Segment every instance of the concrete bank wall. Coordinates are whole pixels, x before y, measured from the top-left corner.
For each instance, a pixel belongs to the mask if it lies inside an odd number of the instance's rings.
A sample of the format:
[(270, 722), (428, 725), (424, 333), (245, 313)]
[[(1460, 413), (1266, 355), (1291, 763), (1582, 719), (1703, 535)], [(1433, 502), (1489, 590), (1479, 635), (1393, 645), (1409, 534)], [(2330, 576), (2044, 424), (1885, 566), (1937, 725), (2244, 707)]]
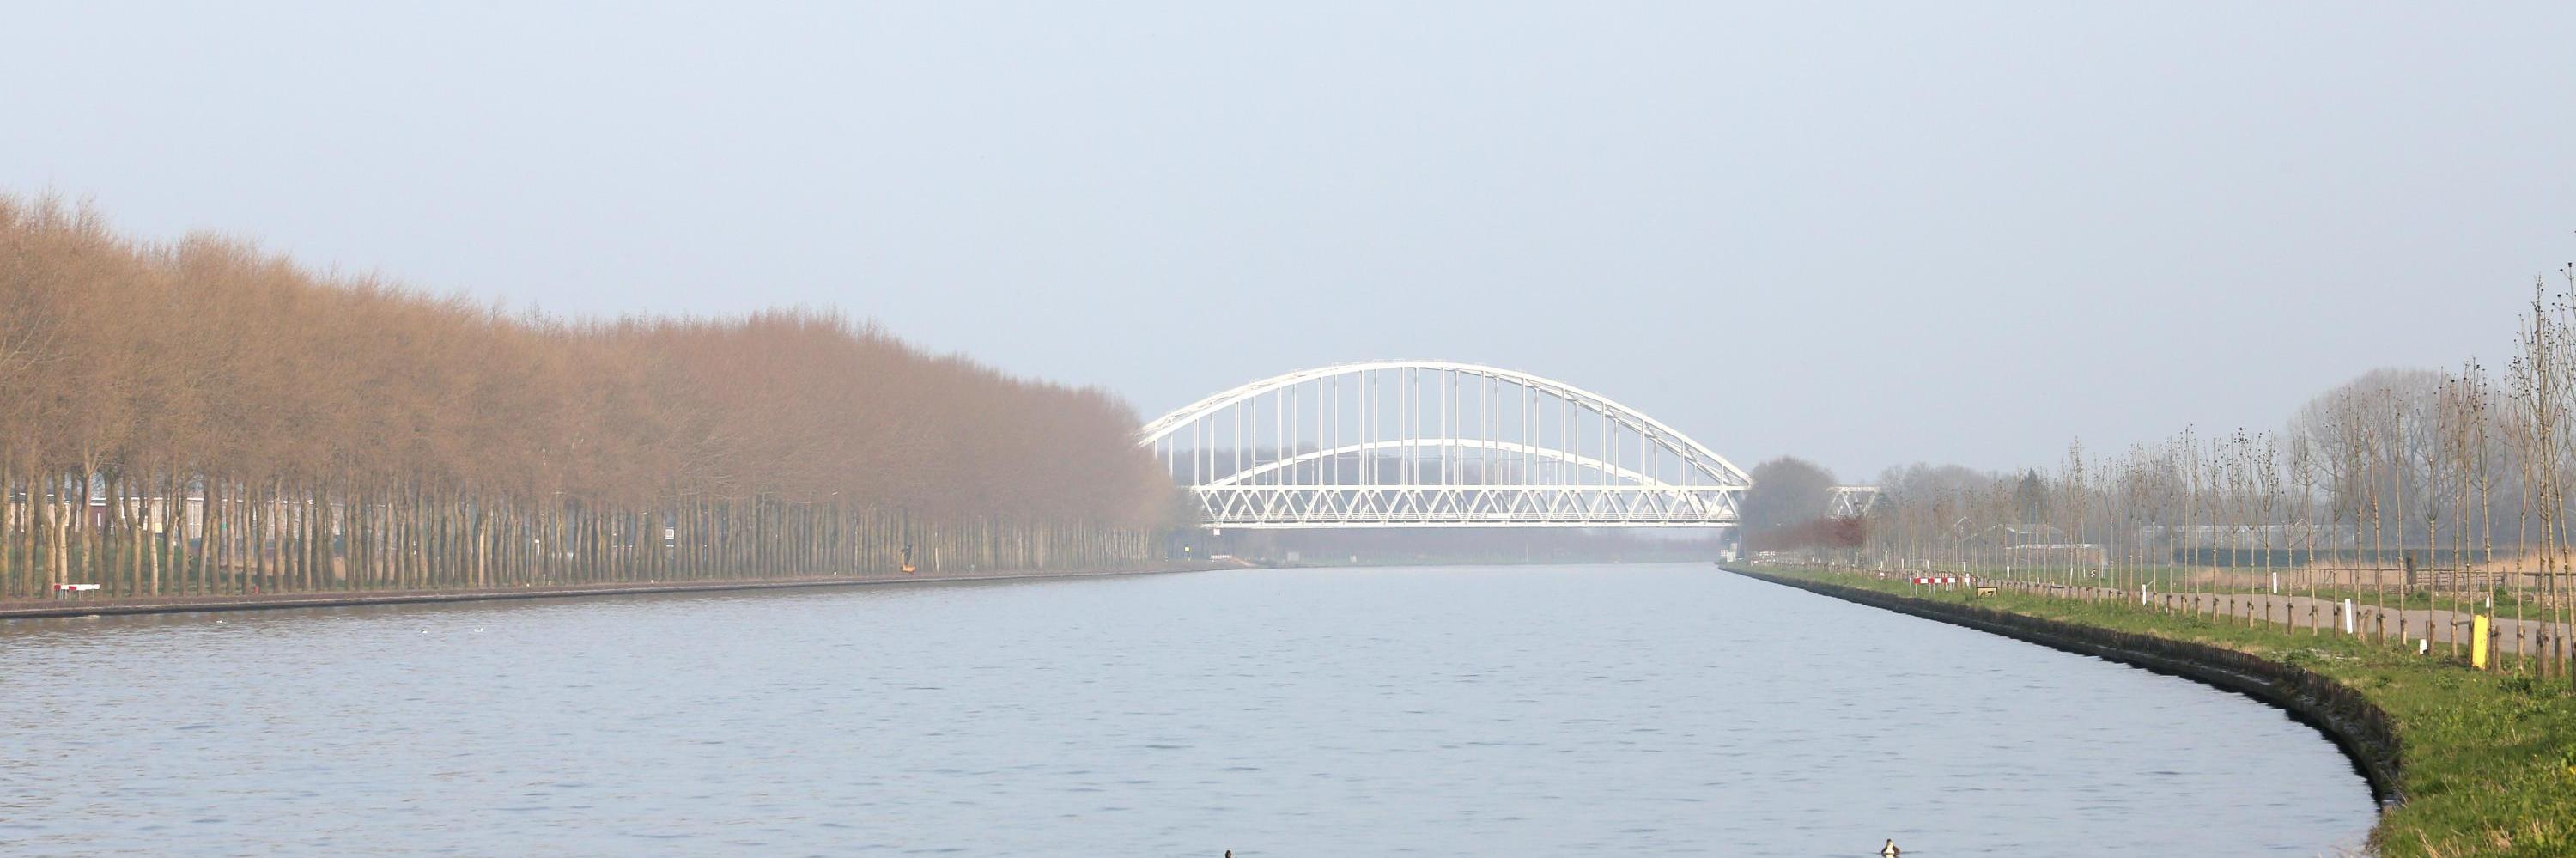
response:
[(209, 612), (592, 597), (647, 594), (689, 593), (996, 581), (1031, 579), (1121, 576), (1210, 570), (1218, 567), (1190, 566), (1145, 569), (1038, 571), (892, 577), (837, 577), (790, 579), (744, 579), (671, 583), (618, 584), (498, 590), (430, 591), (181, 598), (142, 601), (92, 602), (70, 601), (0, 605), (0, 620)]
[(2402, 750), (2392, 718), (2358, 692), (2328, 677), (2298, 667), (2223, 648), (1976, 607), (1913, 598), (1872, 590), (1768, 574), (1728, 565), (1728, 572), (1874, 607), (1912, 615), (2194, 680), (2266, 702), (2319, 729), (2342, 749), (2368, 781), (2375, 797), (2384, 805), (2402, 801), (2398, 786)]

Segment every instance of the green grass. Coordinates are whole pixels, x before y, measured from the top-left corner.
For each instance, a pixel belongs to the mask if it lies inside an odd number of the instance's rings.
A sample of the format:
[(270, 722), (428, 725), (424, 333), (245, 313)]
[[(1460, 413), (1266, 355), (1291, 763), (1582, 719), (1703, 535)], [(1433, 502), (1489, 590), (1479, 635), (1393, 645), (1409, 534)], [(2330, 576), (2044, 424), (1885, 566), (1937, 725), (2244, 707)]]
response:
[(2400, 788), (2405, 803), (2386, 811), (2370, 836), (2373, 849), (2385, 856), (2576, 856), (2576, 700), (2563, 677), (2544, 680), (2513, 670), (2477, 671), (2437, 650), (2427, 657), (2332, 632), (2321, 635), (2162, 612), (2126, 601), (2049, 598), (2009, 591), (1978, 598), (1961, 589), (1945, 591), (1867, 576), (1770, 566), (1764, 572), (1799, 575), (1833, 583), (2220, 646), (2307, 668), (2362, 692), (2395, 719), (2404, 749)]

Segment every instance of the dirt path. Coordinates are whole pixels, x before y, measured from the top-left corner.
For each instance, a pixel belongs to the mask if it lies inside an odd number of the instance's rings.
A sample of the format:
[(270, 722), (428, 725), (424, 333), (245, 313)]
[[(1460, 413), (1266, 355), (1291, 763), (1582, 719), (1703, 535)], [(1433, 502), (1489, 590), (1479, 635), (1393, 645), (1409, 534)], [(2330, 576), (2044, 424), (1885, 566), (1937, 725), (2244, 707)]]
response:
[[(2318, 629), (2342, 632), (2342, 601), (2283, 594), (2198, 592), (2148, 593), (2144, 598), (2169, 609), (2215, 616), (2248, 617), (2301, 630)], [(2453, 609), (2383, 609), (2364, 604), (2353, 605), (2353, 628), (2365, 636), (2427, 641), (2432, 650), (2448, 653), (2454, 646), (2465, 655), (2471, 645), (2471, 616), (2477, 612)], [(2570, 625), (2503, 615), (2491, 619), (2490, 649), (2500, 655), (2537, 655), (2545, 647), (2564, 644), (2571, 634)], [(1983, 580), (1979, 581), (2029, 592), (2098, 600), (2140, 600), (2140, 593), (2099, 587), (2071, 587), (2024, 581)]]

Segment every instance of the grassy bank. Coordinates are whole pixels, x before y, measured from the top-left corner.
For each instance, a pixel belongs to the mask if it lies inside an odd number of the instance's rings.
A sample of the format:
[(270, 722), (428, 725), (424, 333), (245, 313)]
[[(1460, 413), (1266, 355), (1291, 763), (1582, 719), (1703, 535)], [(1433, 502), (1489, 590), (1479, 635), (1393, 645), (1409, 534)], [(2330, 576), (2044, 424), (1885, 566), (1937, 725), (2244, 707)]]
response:
[(2052, 598), (2009, 591), (1983, 597), (1846, 573), (1765, 565), (1766, 573), (1810, 577), (1832, 583), (2218, 646), (2306, 668), (2362, 692), (2394, 718), (2405, 749), (2399, 787), (2404, 803), (2386, 810), (2371, 836), (2372, 847), (2386, 856), (2576, 856), (2576, 699), (2558, 683), (2501, 671), (2478, 671), (2439, 654), (2422, 657), (2337, 634), (2317, 635), (2151, 610), (2126, 602)]

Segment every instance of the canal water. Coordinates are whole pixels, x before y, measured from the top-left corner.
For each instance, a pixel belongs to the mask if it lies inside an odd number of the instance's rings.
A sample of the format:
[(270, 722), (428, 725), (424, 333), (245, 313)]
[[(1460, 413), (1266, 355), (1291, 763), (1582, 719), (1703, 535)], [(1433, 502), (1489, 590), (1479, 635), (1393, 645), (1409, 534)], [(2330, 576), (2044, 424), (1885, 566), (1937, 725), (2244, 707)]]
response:
[(2365, 783), (2323, 737), (2271, 708), (2188, 682), (1749, 580), (1699, 564), (1274, 570), (802, 591), (0, 623), (0, 853), (47, 855), (799, 855), (1284, 856), (1873, 855), (1885, 838), (1920, 856), (2318, 855), (2356, 846), (2375, 816)]

